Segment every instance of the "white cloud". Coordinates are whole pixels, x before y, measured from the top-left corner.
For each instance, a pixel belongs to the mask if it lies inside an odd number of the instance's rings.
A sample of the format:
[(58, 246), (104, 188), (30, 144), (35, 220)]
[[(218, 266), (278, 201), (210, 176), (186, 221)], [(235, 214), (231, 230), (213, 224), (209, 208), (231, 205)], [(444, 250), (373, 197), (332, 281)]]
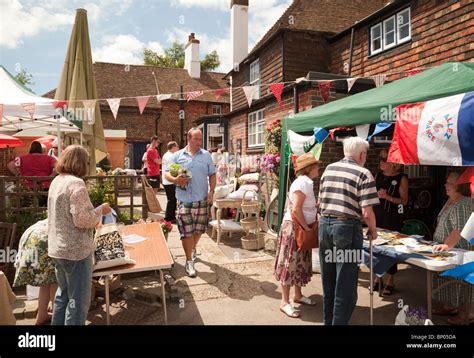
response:
[(160, 54), (163, 54), (163, 47), (157, 42), (142, 43), (139, 39), (132, 35), (122, 35), (108, 36), (104, 37), (102, 41), (102, 46), (92, 50), (93, 60), (96, 61), (108, 62), (126, 64), (143, 64), (143, 49), (148, 48)]
[(90, 23), (98, 23), (105, 20), (110, 17), (122, 15), (133, 4), (134, 0), (102, 0), (98, 1), (90, 0), (76, 0), (72, 1), (64, 0), (42, 0), (38, 6), (38, 1), (34, 0), (0, 0), (0, 47), (15, 48), (22, 44), (25, 38), (32, 37), (44, 32), (53, 32), (65, 29), (71, 29), (74, 22), (76, 8), (85, 8), (88, 12), (88, 19)]
[(0, 45), (9, 48), (15, 48), (23, 42), (23, 38), (37, 35), (41, 32), (46, 31), (50, 32), (55, 31), (66, 26), (71, 26), (74, 21), (74, 14), (66, 11), (52, 11), (48, 8), (34, 6), (27, 9), (17, 0), (12, 0), (8, 1), (2, 0), (0, 20)]
[(230, 5), (230, 1), (226, 0), (171, 0), (171, 7), (181, 8), (202, 7), (202, 8), (218, 10), (224, 11), (229, 9)]

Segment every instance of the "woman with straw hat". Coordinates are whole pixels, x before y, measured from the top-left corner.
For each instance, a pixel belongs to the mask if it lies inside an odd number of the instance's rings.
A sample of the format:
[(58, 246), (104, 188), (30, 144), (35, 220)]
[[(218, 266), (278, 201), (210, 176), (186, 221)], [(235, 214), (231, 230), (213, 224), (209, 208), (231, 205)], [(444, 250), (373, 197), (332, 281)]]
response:
[[(280, 283), (282, 287), (282, 298), (280, 306), (280, 310), (290, 317), (295, 318), (300, 317), (300, 312), (289, 302), (290, 288), (295, 286), (294, 299), (294, 303), (304, 304), (312, 306), (316, 304), (310, 298), (303, 296), (300, 288), (304, 286), (310, 281), (312, 274), (312, 268), (311, 249), (307, 250), (298, 250), (295, 235), (295, 225), (300, 225), (306, 230), (310, 230), (310, 226), (317, 220), (316, 213), (316, 199), (314, 194), (313, 181), (319, 174), (319, 161), (309, 152), (298, 157), (296, 161), (296, 179), (292, 184), (289, 191), (288, 207), (283, 218), (283, 221), (280, 229), (276, 253), (275, 270), (275, 277)], [(294, 223), (293, 216), (299, 223)]]

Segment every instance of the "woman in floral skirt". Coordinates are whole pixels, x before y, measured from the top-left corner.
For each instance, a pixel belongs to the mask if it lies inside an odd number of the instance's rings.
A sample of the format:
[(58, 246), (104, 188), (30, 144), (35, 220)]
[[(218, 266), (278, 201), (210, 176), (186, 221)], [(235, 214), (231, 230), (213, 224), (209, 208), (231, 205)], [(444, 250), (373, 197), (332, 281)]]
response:
[(304, 286), (310, 281), (312, 274), (312, 265), (311, 250), (298, 250), (294, 232), (294, 223), (292, 217), (293, 215), (305, 230), (309, 230), (309, 226), (317, 220), (316, 213), (316, 199), (314, 194), (313, 181), (319, 174), (318, 160), (310, 153), (306, 153), (297, 158), (296, 165), (296, 174), (297, 178), (292, 184), (289, 191), (289, 204), (280, 229), (276, 253), (275, 270), (275, 277), (280, 283), (282, 287), (282, 298), (280, 306), (280, 310), (291, 318), (300, 318), (300, 314), (289, 301), (290, 287), (295, 286), (294, 303), (304, 304), (312, 306), (316, 304), (310, 298), (303, 296), (300, 288)]
[(49, 304), (53, 302), (57, 288), (57, 282), (54, 265), (51, 258), (48, 255), (48, 219), (38, 222), (27, 229), (22, 236), (19, 243), (19, 253), (15, 262), (16, 272), (14, 282), (15, 287), (27, 285), (39, 287), (38, 310), (36, 320), (36, 325), (41, 325), (50, 323), (52, 316), (48, 309)]

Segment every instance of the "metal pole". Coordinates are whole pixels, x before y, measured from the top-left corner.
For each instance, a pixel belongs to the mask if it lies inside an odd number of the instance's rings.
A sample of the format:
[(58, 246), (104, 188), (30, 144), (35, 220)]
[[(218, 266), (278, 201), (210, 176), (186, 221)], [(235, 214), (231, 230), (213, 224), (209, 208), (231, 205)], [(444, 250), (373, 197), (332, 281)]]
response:
[(184, 109), (184, 102), (183, 87), (181, 84), (180, 89), (180, 102), (179, 100), (180, 108), (180, 116), (179, 114), (180, 120), (180, 148), (183, 148), (184, 146), (184, 113), (183, 115)]
[(62, 152), (62, 148), (60, 126), (60, 120), (61, 116), (57, 115), (57, 131), (58, 149), (58, 157), (60, 157)]
[[(369, 241), (369, 245), (370, 265), (370, 325), (373, 325), (373, 281), (374, 283), (373, 276), (373, 251), (372, 238), (369, 233), (368, 237)], [(379, 287), (379, 290), (381, 290), (381, 287)]]

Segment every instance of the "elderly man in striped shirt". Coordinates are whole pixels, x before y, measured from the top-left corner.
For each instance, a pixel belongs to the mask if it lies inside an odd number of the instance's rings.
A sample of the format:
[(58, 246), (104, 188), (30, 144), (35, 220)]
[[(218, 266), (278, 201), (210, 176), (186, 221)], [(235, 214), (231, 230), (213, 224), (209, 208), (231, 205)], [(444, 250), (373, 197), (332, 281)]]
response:
[(362, 220), (368, 225), (369, 233), (374, 240), (377, 236), (376, 221), (372, 206), (379, 203), (374, 179), (369, 170), (363, 167), (366, 161), (369, 146), (368, 142), (358, 137), (351, 137), (344, 140), (344, 160), (328, 165), (321, 179), (319, 195), (319, 203), (321, 215), (319, 229), (321, 271), (324, 297), (324, 325), (347, 325), (351, 317), (357, 301), (358, 265), (363, 261), (363, 243)]

